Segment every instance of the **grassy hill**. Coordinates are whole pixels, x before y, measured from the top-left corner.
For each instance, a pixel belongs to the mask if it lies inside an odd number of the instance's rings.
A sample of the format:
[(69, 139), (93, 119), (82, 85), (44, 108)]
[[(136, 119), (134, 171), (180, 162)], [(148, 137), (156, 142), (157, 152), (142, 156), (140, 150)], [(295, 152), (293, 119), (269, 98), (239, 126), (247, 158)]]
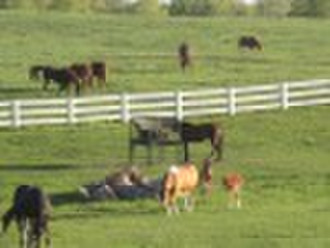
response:
[[(74, 126), (38, 127), (0, 130), (0, 215), (9, 207), (15, 186), (22, 183), (32, 183), (42, 185), (52, 197), (54, 204), (54, 215), (51, 225), (54, 247), (69, 248), (112, 247), (180, 247), (329, 247), (330, 187), (329, 161), (330, 137), (328, 106), (274, 111), (255, 114), (244, 114), (233, 117), (225, 116), (211, 117), (206, 119), (221, 122), (226, 132), (224, 159), (214, 167), (216, 189), (211, 198), (206, 201), (198, 192), (196, 211), (167, 218), (156, 201), (117, 202), (113, 201), (95, 202), (83, 202), (76, 191), (79, 185), (100, 179), (120, 166), (127, 165), (127, 145), (128, 127), (120, 123), (104, 123)], [(0, 13), (1, 38), (0, 43), (0, 99), (52, 97), (56, 95), (55, 88), (47, 92), (42, 92), (40, 82), (29, 81), (26, 74), (30, 65), (37, 64), (65, 65), (78, 61), (101, 59), (107, 60), (109, 77), (106, 92), (97, 90), (87, 94), (186, 89), (235, 85), (272, 83), (282, 81), (329, 77), (328, 20), (289, 19), (244, 19), (211, 18), (191, 19), (181, 18), (151, 20), (135, 16), (69, 15), (54, 13), (31, 14), (5, 11)], [(227, 171), (240, 171), (247, 178), (243, 193), (243, 209), (238, 211), (226, 209), (226, 194), (221, 186), (221, 178)], [(194, 53), (194, 66), (185, 75), (179, 71), (175, 55), (177, 45), (184, 39), (190, 42)], [(164, 155), (165, 159), (150, 166), (145, 165), (144, 151), (140, 150), (137, 162), (145, 174), (158, 177), (173, 162), (174, 152), (168, 149)], [(261, 53), (236, 50), (237, 39), (240, 34), (256, 34), (263, 42), (265, 49)], [(192, 145), (192, 159), (198, 166), (209, 151), (208, 142)], [(0, 247), (17, 247), (17, 231), (12, 227), (7, 235), (0, 237)], [(159, 53), (174, 54), (166, 57), (150, 56), (118, 56), (124, 54), (155, 54)]]

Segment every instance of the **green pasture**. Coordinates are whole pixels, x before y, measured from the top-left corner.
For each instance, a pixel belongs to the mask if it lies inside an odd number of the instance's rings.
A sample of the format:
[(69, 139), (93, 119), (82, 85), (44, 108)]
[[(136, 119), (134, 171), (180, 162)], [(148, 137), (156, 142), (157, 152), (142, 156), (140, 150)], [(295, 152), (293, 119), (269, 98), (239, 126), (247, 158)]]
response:
[[(72, 126), (50, 126), (0, 130), (0, 215), (10, 206), (13, 190), (18, 184), (29, 183), (41, 185), (50, 195), (54, 206), (51, 226), (54, 248), (81, 248), (100, 247), (147, 248), (224, 247), (228, 248), (254, 247), (291, 248), (330, 247), (330, 170), (329, 166), (330, 136), (330, 124), (329, 106), (319, 106), (246, 114), (210, 117), (202, 120), (220, 122), (226, 133), (224, 159), (214, 165), (215, 187), (213, 195), (208, 200), (198, 191), (196, 195), (196, 206), (193, 212), (167, 217), (156, 200), (124, 201), (86, 201), (77, 193), (77, 188), (82, 184), (102, 179), (107, 174), (128, 164), (128, 126), (119, 122), (87, 124)], [(329, 21), (300, 19), (207, 18), (193, 19), (186, 18), (150, 19), (134, 16), (80, 15), (52, 13), (28, 13), (0, 11), (1, 38), (0, 43), (0, 99), (47, 98), (56, 96), (56, 87), (46, 92), (41, 91), (41, 83), (30, 81), (27, 77), (28, 67), (35, 64), (66, 65), (75, 62), (101, 59), (107, 61), (108, 79), (106, 90), (95, 89), (85, 95), (113, 93), (205, 88), (220, 86), (262, 84), (330, 77)], [(221, 185), (221, 177), (228, 171), (239, 171), (247, 179), (243, 189), (243, 206), (241, 210), (228, 209), (226, 205), (226, 195)], [(135, 162), (145, 174), (151, 177), (159, 176), (176, 160), (175, 151), (169, 147), (153, 165), (146, 165), (145, 151), (139, 148)], [(184, 74), (179, 70), (175, 55), (177, 45), (184, 39), (190, 42), (193, 50), (193, 67)], [(238, 35), (254, 33), (261, 38), (265, 48), (263, 52), (238, 51), (236, 45)], [(209, 151), (209, 144), (205, 142), (191, 145), (192, 160), (199, 166)], [(18, 235), (13, 225), (6, 236), (0, 236), (0, 248), (18, 248)], [(150, 56), (165, 53), (173, 56)], [(135, 56), (145, 53), (149, 56)]]

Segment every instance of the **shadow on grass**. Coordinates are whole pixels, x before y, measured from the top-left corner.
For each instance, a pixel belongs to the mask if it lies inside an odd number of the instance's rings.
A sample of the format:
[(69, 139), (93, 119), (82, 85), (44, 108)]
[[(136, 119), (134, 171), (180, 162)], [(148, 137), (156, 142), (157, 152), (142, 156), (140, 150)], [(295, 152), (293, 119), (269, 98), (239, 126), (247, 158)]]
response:
[[(93, 218), (98, 217), (103, 217), (106, 215), (117, 216), (132, 216), (141, 215), (139, 216), (157, 214), (161, 212), (161, 209), (157, 207), (156, 199), (155, 202), (155, 207), (150, 207), (144, 206), (138, 207), (142, 201), (144, 201), (147, 199), (129, 200), (93, 200), (87, 199), (78, 192), (73, 191), (71, 192), (67, 192), (51, 194), (50, 196), (53, 207), (58, 207), (63, 205), (78, 204), (80, 207), (71, 212), (55, 213), (52, 219), (54, 220), (69, 219)], [(103, 204), (108, 202), (112, 204), (106, 204), (106, 206), (101, 206), (98, 204)], [(123, 202), (125, 206), (122, 205)]]
[(25, 165), (17, 165), (13, 164), (11, 165), (0, 165), (0, 171), (54, 171), (65, 170), (74, 169), (78, 168), (78, 167), (74, 165), (64, 164), (47, 164)]
[(64, 205), (66, 204), (81, 203), (81, 204), (89, 202), (89, 200), (88, 200), (81, 195), (78, 191), (73, 191), (69, 192), (65, 192), (61, 193), (50, 194), (50, 197), (52, 204), (54, 207)]

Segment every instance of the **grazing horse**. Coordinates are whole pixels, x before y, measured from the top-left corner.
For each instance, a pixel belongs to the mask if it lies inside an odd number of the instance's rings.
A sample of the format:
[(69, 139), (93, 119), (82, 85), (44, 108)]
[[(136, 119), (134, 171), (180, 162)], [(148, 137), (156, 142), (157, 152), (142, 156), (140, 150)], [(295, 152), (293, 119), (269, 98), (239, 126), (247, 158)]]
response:
[(168, 214), (176, 213), (180, 212), (176, 204), (177, 200), (182, 197), (185, 199), (185, 210), (192, 210), (193, 206), (192, 195), (198, 185), (199, 177), (197, 168), (192, 163), (187, 163), (179, 167), (175, 166), (171, 166), (163, 178), (160, 195), (160, 199), (162, 204), (166, 209)]
[(49, 247), (51, 242), (50, 238), (50, 234), (48, 228), (48, 223), (50, 212), (51, 207), (50, 202), (48, 198), (42, 190), (38, 187), (27, 185), (21, 185), (16, 188), (13, 200), (13, 204), (11, 208), (3, 215), (3, 232), (5, 233), (9, 226), (12, 220), (15, 219), (20, 233), (20, 248), (39, 248), (42, 235), (45, 233), (46, 234), (45, 241), (47, 246)]
[(32, 80), (40, 80), (42, 77), (43, 71), (49, 66), (41, 65), (34, 65), (36, 66), (31, 66), (29, 70), (29, 79)]
[(84, 86), (86, 88), (91, 88), (92, 86), (92, 79), (93, 75), (91, 67), (89, 64), (81, 63), (75, 63), (77, 64), (73, 64), (68, 68), (74, 72), (80, 82), (80, 84)]
[(212, 162), (210, 158), (206, 158), (203, 162), (202, 167), (200, 171), (200, 179), (201, 183), (204, 188), (204, 191), (208, 197), (209, 195), (210, 197), (213, 184), (212, 186), (212, 179), (213, 175), (212, 168)]
[(200, 142), (206, 139), (209, 139), (211, 144), (212, 148), (210, 156), (211, 158), (216, 153), (216, 159), (219, 160), (222, 158), (223, 143), (224, 137), (224, 133), (220, 126), (216, 124), (212, 123), (190, 124), (192, 123), (182, 122), (179, 126), (179, 128), (181, 139), (184, 145), (184, 151), (185, 161), (189, 161), (190, 158), (189, 153), (189, 146), (188, 148), (190, 142)]
[(48, 85), (52, 82), (58, 84), (59, 88), (58, 93), (59, 95), (63, 90), (67, 90), (71, 87), (74, 86), (76, 95), (80, 95), (80, 84), (79, 79), (77, 75), (72, 69), (68, 68), (56, 68), (48, 66), (43, 69), (42, 77), (43, 75), (44, 83), (44, 89), (47, 89)]
[(98, 84), (103, 87), (105, 86), (106, 82), (106, 66), (104, 62), (92, 62), (91, 64), (92, 76), (96, 78), (98, 80)]
[(247, 48), (251, 50), (255, 49), (262, 50), (263, 48), (261, 43), (256, 37), (252, 36), (242, 36), (238, 41), (238, 47), (241, 48)]
[(180, 44), (178, 49), (178, 53), (180, 65), (182, 70), (185, 71), (186, 67), (190, 65), (191, 61), (190, 55), (189, 46), (186, 42), (184, 42)]
[(243, 184), (244, 184), (244, 178), (239, 173), (233, 172), (234, 173), (229, 173), (224, 176), (223, 180), (223, 184), (224, 186), (228, 192), (228, 199), (229, 197), (228, 203), (228, 207), (235, 206), (237, 207), (235, 208), (240, 208), (241, 206), (240, 192)]

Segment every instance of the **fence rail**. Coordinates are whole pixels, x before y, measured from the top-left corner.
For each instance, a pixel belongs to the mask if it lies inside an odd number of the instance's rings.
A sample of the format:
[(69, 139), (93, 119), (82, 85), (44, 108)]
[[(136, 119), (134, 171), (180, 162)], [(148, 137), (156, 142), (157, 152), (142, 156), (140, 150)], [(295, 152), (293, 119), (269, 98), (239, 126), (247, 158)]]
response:
[(120, 120), (127, 123), (131, 118), (143, 116), (158, 117), (172, 117), (181, 120), (185, 118), (196, 116), (227, 114), (234, 115), (244, 112), (260, 111), (276, 109), (286, 109), (301, 106), (324, 105), (330, 104), (330, 80), (325, 79), (323, 80), (314, 80), (299, 82), (290, 82), (277, 84), (239, 87), (219, 88), (205, 90), (125, 94), (99, 96), (61, 99), (49, 99), (4, 101), (0, 102), (0, 127), (17, 127), (33, 125), (70, 124), (85, 122)]

